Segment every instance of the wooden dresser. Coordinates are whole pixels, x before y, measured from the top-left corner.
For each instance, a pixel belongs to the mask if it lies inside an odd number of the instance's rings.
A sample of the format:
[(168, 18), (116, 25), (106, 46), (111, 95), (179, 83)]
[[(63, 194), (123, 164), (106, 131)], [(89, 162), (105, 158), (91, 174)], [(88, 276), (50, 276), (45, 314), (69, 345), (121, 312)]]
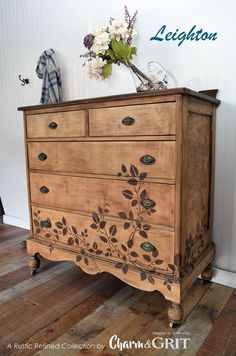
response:
[(215, 98), (183, 88), (157, 92), (133, 94), (74, 101), (51, 105), (18, 108), (24, 112), (31, 224), (31, 236), (27, 243), (27, 250), (30, 255), (30, 268), (33, 275), (39, 267), (39, 254), (50, 260), (71, 260), (88, 273), (109, 272), (132, 286), (147, 291), (157, 290), (172, 302), (168, 311), (171, 326), (182, 321), (183, 315), (181, 302), (200, 273), (203, 279), (210, 280), (212, 276), (211, 262), (214, 258), (214, 245), (211, 240), (214, 151), (215, 111), (220, 102)]

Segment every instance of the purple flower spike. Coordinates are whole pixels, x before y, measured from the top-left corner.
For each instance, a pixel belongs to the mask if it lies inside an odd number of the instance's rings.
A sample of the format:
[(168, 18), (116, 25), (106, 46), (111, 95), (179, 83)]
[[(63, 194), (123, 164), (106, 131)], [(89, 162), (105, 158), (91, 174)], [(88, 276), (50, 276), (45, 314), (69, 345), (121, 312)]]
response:
[(91, 34), (87, 34), (84, 38), (83, 42), (85, 47), (89, 49), (92, 47), (93, 43), (94, 36), (90, 33)]

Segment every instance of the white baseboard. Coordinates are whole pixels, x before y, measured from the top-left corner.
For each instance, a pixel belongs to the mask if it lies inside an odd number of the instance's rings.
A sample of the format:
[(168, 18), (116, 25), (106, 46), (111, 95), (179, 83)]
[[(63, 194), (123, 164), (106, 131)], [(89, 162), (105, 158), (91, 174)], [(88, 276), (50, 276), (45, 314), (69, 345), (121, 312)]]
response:
[(212, 282), (220, 284), (234, 288), (236, 288), (236, 273), (234, 272), (228, 271), (213, 267), (214, 273), (214, 275), (212, 279)]
[(4, 215), (3, 218), (3, 223), (26, 229), (30, 230), (30, 226), (29, 221), (12, 216)]

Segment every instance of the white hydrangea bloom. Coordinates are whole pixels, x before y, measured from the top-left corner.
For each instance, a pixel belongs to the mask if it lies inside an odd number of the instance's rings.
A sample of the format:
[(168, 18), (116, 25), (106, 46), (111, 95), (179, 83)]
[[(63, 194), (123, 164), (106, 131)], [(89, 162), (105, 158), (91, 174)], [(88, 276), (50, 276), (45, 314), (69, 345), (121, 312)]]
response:
[(96, 54), (100, 54), (98, 53), (104, 54), (104, 53), (109, 47), (110, 40), (110, 36), (108, 32), (104, 31), (105, 32), (102, 32), (94, 38), (93, 42), (93, 46), (91, 47), (91, 51), (92, 51)]
[(116, 20), (118, 21), (114, 21), (112, 25), (109, 27), (109, 31), (111, 35), (112, 39), (114, 37), (118, 40), (122, 39), (126, 41), (129, 37), (134, 38), (137, 34), (137, 32), (133, 29), (128, 29), (127, 27), (127, 23), (122, 20)]
[(107, 29), (107, 27), (102, 26), (98, 26), (98, 25), (94, 27), (92, 34), (95, 36), (97, 36), (101, 34), (101, 33), (106, 31)]
[(88, 69), (88, 73), (90, 78), (103, 79), (104, 79), (102, 75), (102, 69), (107, 63), (107, 61), (99, 57), (95, 57), (88, 61), (86, 63)]

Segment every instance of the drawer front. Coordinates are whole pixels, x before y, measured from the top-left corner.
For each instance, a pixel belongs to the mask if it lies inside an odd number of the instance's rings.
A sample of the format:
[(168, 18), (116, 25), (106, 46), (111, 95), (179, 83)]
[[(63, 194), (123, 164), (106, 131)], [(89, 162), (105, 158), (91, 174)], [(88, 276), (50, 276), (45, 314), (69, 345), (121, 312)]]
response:
[(107, 108), (93, 109), (89, 110), (89, 131), (91, 136), (115, 136), (138, 135), (175, 135), (175, 108), (176, 104), (173, 102), (168, 103), (150, 104), (143, 105), (129, 106)]
[(155, 224), (170, 226), (174, 226), (174, 204), (175, 186), (170, 184), (146, 183), (130, 177), (129, 181), (106, 179), (91, 178), (51, 175), (46, 174), (30, 173), (31, 201), (51, 207), (74, 210), (84, 213), (91, 214), (100, 207), (109, 206), (109, 211), (108, 216), (113, 217), (121, 217), (124, 219), (141, 220)]
[(128, 168), (129, 170), (130, 166), (129, 162), (133, 162), (140, 172), (146, 172), (149, 178), (160, 178), (175, 179), (175, 141), (151, 141), (147, 142), (139, 141), (133, 142), (46, 142), (28, 143), (29, 161), (29, 169), (52, 170), (52, 171), (89, 173), (94, 174), (117, 175), (121, 170), (122, 165)]
[(77, 137), (86, 135), (86, 124), (85, 111), (81, 110), (77, 111), (72, 111), (55, 113), (41, 114), (31, 115), (27, 115), (26, 119), (27, 121), (27, 134), (28, 138), (42, 138), (65, 137)]
[(102, 211), (98, 211), (96, 216), (92, 217), (79, 215), (48, 209), (32, 207), (33, 225), (34, 234), (48, 240), (51, 249), (58, 244), (64, 244), (76, 251), (84, 258), (86, 254), (95, 257), (108, 258), (112, 260), (125, 262), (140, 268), (145, 267), (167, 269), (167, 264), (173, 264), (174, 260), (174, 232), (157, 229), (153, 229), (152, 226), (142, 223), (140, 229), (136, 228), (135, 224), (124, 225), (122, 221), (112, 220), (106, 219), (106, 214)]

